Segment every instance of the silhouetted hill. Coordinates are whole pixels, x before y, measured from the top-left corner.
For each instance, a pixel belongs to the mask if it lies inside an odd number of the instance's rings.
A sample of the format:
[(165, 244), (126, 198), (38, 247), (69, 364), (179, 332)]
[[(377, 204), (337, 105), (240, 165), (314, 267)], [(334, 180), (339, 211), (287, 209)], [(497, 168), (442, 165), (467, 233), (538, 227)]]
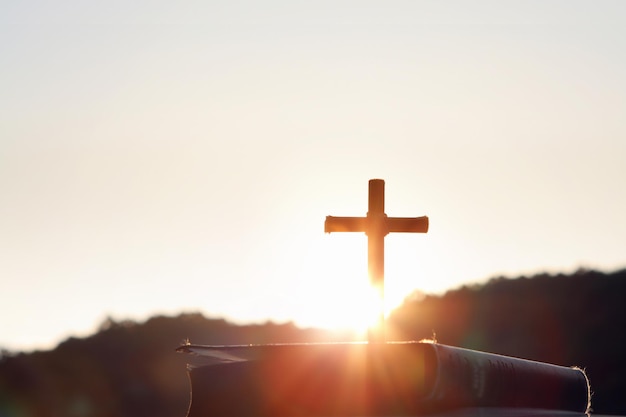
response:
[(70, 338), (51, 351), (5, 356), (0, 362), (0, 415), (50, 417), (83, 416), (114, 417), (184, 417), (189, 403), (189, 384), (186, 372), (186, 358), (173, 350), (187, 339), (200, 344), (234, 344), (308, 342), (337, 339), (339, 335), (315, 329), (302, 330), (291, 324), (267, 324), (237, 326), (220, 319), (208, 319), (199, 314), (183, 314), (177, 317), (154, 317), (144, 323), (105, 321), (96, 335), (82, 339)]
[[(440, 296), (429, 296), (407, 300), (389, 319), (388, 339), (405, 340), (428, 338), (435, 333), (438, 342), (566, 365), (578, 365), (587, 369), (594, 390), (593, 405), (596, 413), (626, 413), (626, 402), (622, 398), (625, 363), (622, 352), (626, 351), (626, 314), (622, 305), (626, 287), (626, 270), (609, 274), (582, 270), (572, 275), (539, 275), (529, 278), (508, 279), (498, 278), (479, 286), (463, 287)], [(336, 341), (342, 336), (318, 330), (302, 330), (291, 324), (267, 324), (238, 326), (223, 320), (206, 318), (199, 314), (182, 314), (176, 317), (154, 317), (144, 323), (105, 321), (97, 333), (85, 339), (70, 338), (51, 351), (5, 355), (0, 361), (0, 416), (83, 416), (184, 417), (189, 399), (189, 388), (185, 363), (188, 358), (174, 353), (175, 348), (188, 337), (193, 343), (214, 344), (235, 344), (320, 341)]]
[(389, 337), (397, 340), (420, 339), (436, 334), (437, 342), (568, 366), (577, 365), (586, 369), (594, 393), (592, 398), (593, 412), (626, 414), (626, 401), (624, 397), (626, 366), (626, 307), (626, 270), (606, 274), (594, 271), (580, 270), (572, 275), (551, 275), (545, 274), (515, 279), (496, 278), (483, 285), (460, 288), (446, 293), (443, 297), (427, 296), (421, 299), (409, 300), (393, 313), (389, 320)]

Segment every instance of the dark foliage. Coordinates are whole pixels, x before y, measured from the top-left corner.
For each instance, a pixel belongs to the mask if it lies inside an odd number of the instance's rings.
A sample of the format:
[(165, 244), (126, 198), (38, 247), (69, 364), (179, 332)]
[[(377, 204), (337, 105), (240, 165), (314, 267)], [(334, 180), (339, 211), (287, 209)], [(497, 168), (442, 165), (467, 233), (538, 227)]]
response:
[(5, 354), (0, 362), (0, 416), (75, 417), (83, 416), (114, 417), (182, 417), (186, 415), (189, 399), (189, 384), (186, 369), (186, 357), (175, 353), (174, 349), (188, 339), (199, 344), (232, 344), (306, 342), (326, 340), (340, 336), (317, 330), (302, 330), (291, 324), (267, 324), (238, 326), (221, 319), (208, 319), (199, 314), (183, 314), (177, 317), (154, 317), (144, 323), (105, 321), (96, 335), (83, 339), (70, 338), (51, 351), (12, 355)]
[[(582, 270), (572, 275), (540, 275), (530, 278), (509, 279), (497, 278), (481, 286), (463, 287), (439, 297), (429, 296), (407, 300), (389, 319), (388, 339), (410, 340), (435, 337), (441, 343), (566, 365), (577, 365), (586, 369), (594, 391), (593, 412), (626, 414), (626, 402), (623, 397), (626, 343), (626, 314), (621, 304), (626, 290), (626, 270), (609, 274)], [(174, 349), (186, 339), (203, 344), (237, 344), (316, 341), (335, 341), (348, 336), (315, 330), (301, 330), (290, 324), (267, 324), (237, 326), (223, 320), (206, 318), (199, 314), (182, 314), (176, 317), (155, 317), (144, 323), (105, 321), (96, 335), (83, 339), (69, 338), (52, 351), (14, 354), (3, 350), (0, 361), (0, 416), (76, 417), (83, 416), (184, 417), (189, 401), (189, 384), (186, 372), (186, 356), (174, 353)]]
[(626, 291), (626, 270), (606, 274), (593, 271), (581, 270), (571, 275), (538, 275), (531, 278), (506, 279), (496, 278), (481, 286), (465, 287), (446, 293), (443, 297), (428, 296), (420, 300), (406, 301), (389, 319), (390, 337), (400, 340), (429, 338), (436, 334), (437, 341), (441, 343), (568, 366), (578, 366), (586, 370), (593, 390), (592, 405), (595, 414), (626, 414), (626, 402), (624, 395), (626, 368), (626, 311), (624, 307), (624, 295)]

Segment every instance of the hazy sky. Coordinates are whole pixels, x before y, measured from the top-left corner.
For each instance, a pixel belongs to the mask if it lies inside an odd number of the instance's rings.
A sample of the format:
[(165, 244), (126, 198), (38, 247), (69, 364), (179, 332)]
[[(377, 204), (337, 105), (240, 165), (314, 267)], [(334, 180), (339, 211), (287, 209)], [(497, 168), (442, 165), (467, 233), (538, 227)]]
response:
[(69, 335), (85, 336), (107, 317), (142, 320), (152, 315), (196, 311), (241, 322), (293, 320), (303, 326), (349, 326), (366, 314), (366, 237), (362, 234), (323, 234), (325, 215), (361, 216), (367, 212), (367, 180), (386, 179), (386, 213), (391, 216), (430, 216), (429, 234), (387, 236), (386, 278), (389, 307), (415, 290), (435, 292), (500, 275), (513, 277), (545, 271), (569, 273), (582, 266), (609, 271), (626, 266), (626, 1), (280, 1), (86, 2), (2, 1), (0, 12), (0, 347), (15, 349), (48, 348)]

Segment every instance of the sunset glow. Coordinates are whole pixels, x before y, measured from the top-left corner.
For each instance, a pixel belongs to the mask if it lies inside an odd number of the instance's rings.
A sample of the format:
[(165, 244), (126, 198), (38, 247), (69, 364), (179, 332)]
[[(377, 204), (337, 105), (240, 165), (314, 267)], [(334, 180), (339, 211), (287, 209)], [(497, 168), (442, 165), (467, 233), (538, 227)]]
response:
[(363, 233), (324, 234), (325, 216), (366, 216), (369, 179), (380, 178), (386, 181), (385, 212), (390, 216), (430, 216), (428, 234), (390, 234), (385, 239), (385, 309), (387, 313), (414, 292), (436, 293), (500, 275), (513, 277), (545, 271), (569, 273), (581, 267), (614, 270), (626, 264), (625, 136), (626, 10), (620, 2), (601, 2), (593, 7), (580, 0), (530, 3), (405, 1), (393, 3), (348, 1), (304, 4), (286, 1), (161, 3), (85, 2), (63, 0), (33, 5), (19, 1), (0, 8), (0, 225), (0, 273), (4, 302), (0, 316), (0, 349), (51, 348), (65, 337), (91, 335), (107, 317), (143, 321), (154, 315), (199, 312), (236, 323), (293, 322), (299, 325), (363, 330), (377, 318), (378, 302), (372, 298), (367, 268), (367, 236)]
[(345, 298), (343, 308), (340, 313), (327, 317), (327, 328), (348, 329), (356, 332), (361, 336), (365, 336), (369, 330), (380, 325), (379, 320), (380, 316), (380, 312), (383, 306), (383, 302), (378, 293), (374, 288), (368, 285), (361, 285), (356, 288), (345, 288), (349, 295)]

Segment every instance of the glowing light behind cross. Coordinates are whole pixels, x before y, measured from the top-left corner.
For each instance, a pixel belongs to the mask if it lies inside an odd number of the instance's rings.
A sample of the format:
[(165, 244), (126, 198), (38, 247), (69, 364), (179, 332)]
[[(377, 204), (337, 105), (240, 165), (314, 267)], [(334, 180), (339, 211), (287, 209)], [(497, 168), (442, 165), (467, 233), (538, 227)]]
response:
[(385, 184), (383, 179), (373, 179), (369, 181), (368, 210), (366, 217), (343, 217), (327, 216), (325, 223), (325, 233), (340, 232), (365, 232), (368, 237), (368, 271), (371, 282), (378, 289), (380, 304), (377, 308), (380, 312), (379, 324), (375, 330), (370, 332), (370, 342), (384, 342), (385, 338), (384, 327), (384, 237), (391, 232), (427, 233), (429, 225), (428, 217), (388, 217), (385, 213)]

